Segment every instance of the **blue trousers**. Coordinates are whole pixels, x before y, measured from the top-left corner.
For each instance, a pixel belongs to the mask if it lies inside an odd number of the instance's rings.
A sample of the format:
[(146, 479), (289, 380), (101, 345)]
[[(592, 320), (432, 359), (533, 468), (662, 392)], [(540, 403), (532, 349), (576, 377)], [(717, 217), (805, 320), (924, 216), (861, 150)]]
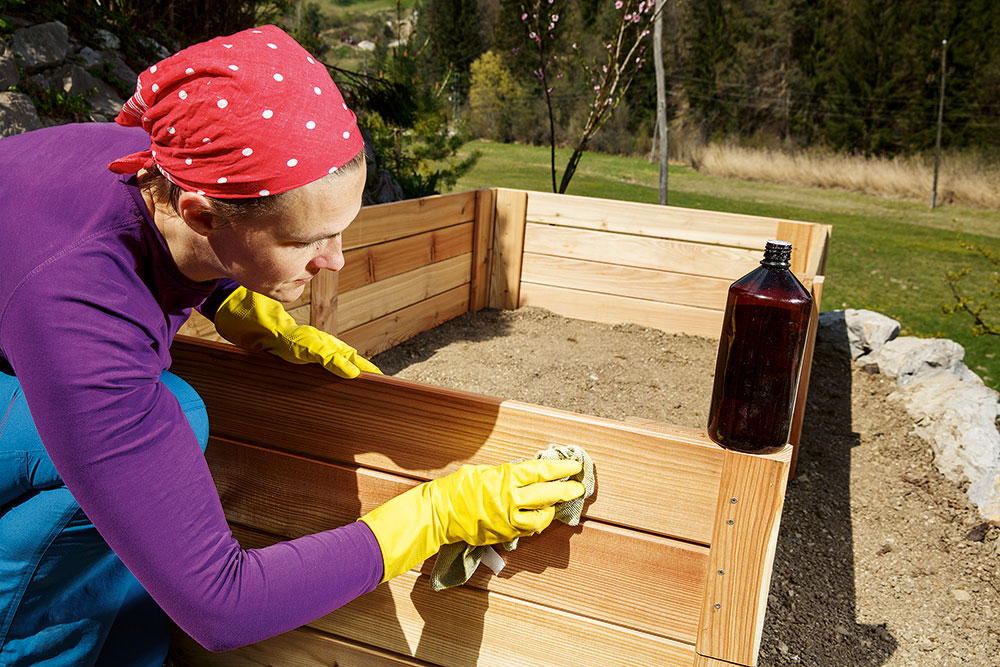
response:
[[(169, 646), (169, 620), (103, 540), (64, 485), (44, 449), (25, 402), (17, 378), (0, 368), (0, 667), (136, 666), (162, 666)], [(208, 438), (208, 417), (203, 401), (189, 384), (167, 371), (159, 378), (178, 400), (204, 449)]]

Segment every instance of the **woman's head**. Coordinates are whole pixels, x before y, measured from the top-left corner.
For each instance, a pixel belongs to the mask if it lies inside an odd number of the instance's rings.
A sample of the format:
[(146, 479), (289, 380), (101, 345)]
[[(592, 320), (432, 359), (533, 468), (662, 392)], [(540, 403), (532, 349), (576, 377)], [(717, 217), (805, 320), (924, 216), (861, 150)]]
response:
[(174, 226), (196, 241), (200, 252), (198, 267), (203, 273), (188, 276), (197, 280), (219, 277), (232, 278), (249, 289), (281, 301), (291, 301), (299, 297), (307, 284), (321, 269), (338, 271), (344, 265), (342, 235), (359, 212), (366, 173), (363, 153), (333, 174), (281, 194), (263, 198), (228, 200), (217, 199), (176, 188), (160, 175), (145, 176), (141, 179), (151, 191), (157, 210), (166, 212), (163, 217), (181, 223)]
[(354, 113), (347, 106), (327, 70), (287, 34), (275, 26), (264, 26), (191, 46), (146, 69), (139, 75), (136, 90), (115, 120), (121, 125), (142, 127), (150, 134), (150, 149), (115, 160), (108, 168), (120, 174), (155, 168), (183, 190), (222, 199), (268, 197), (311, 183), (343, 167), (364, 148)]
[(122, 125), (143, 127), (150, 135), (150, 149), (115, 160), (108, 167), (119, 174), (140, 173), (140, 184), (168, 216), (181, 220), (203, 240), (209, 266), (197, 275), (229, 276), (252, 290), (283, 300), (295, 299), (309, 279), (322, 268), (339, 269), (343, 262), (339, 235), (358, 213), (365, 176), (363, 142), (357, 122), (323, 64), (313, 58), (287, 34), (273, 26), (264, 26), (188, 47), (140, 73), (136, 90), (115, 121)]

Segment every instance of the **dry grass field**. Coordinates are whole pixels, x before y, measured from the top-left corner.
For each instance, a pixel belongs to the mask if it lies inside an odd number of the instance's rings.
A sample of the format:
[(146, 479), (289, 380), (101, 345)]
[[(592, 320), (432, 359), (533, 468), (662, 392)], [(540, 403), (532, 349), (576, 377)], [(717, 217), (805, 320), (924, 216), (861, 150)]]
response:
[[(810, 187), (843, 189), (881, 197), (917, 201), (930, 201), (933, 182), (933, 159), (924, 157), (868, 158), (864, 156), (813, 152), (788, 153), (774, 150), (749, 148), (728, 144), (710, 144), (692, 156), (699, 172), (707, 175)], [(1000, 167), (973, 156), (958, 154), (944, 154), (940, 162), (937, 203), (1000, 210)]]

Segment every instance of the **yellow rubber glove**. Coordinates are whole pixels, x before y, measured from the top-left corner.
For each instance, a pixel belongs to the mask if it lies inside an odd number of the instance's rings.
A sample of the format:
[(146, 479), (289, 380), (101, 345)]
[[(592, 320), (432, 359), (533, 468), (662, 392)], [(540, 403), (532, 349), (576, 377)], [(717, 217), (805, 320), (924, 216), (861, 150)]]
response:
[(576, 481), (556, 481), (581, 472), (581, 464), (574, 460), (534, 460), (496, 466), (466, 465), (445, 477), (422, 484), (392, 499), (361, 518), (372, 530), (381, 548), (384, 562), (384, 582), (408, 570), (437, 552), (443, 545), (462, 541), (476, 546), (504, 542), (540, 532), (550, 524), (554, 515), (554, 504), (574, 499), (584, 494), (584, 486)]
[(287, 361), (298, 364), (317, 363), (341, 377), (354, 378), (364, 371), (382, 374), (379, 369), (350, 346), (329, 334), (309, 325), (299, 325), (294, 320), (276, 300), (250, 291), (240, 286), (220, 306), (213, 321), (219, 334), (227, 340), (244, 349), (269, 352)]

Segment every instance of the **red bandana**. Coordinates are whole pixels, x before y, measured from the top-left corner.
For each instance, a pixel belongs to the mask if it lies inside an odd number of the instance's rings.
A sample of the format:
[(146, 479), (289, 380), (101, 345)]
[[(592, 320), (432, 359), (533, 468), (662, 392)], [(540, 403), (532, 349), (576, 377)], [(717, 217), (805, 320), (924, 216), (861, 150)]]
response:
[(185, 190), (220, 198), (244, 198), (277, 194), (313, 182), (349, 162), (364, 148), (356, 119), (326, 69), (287, 34), (275, 26), (264, 26), (190, 46), (140, 73), (135, 91), (115, 120), (123, 126), (142, 126), (151, 136), (151, 149), (115, 160), (108, 169), (119, 174), (134, 173), (155, 163), (167, 178)]

